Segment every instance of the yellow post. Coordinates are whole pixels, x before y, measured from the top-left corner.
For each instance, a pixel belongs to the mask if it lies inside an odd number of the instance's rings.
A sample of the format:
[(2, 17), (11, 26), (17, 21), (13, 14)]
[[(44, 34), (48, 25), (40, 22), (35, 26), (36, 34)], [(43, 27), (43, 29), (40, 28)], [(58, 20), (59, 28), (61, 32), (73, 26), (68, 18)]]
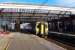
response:
[(39, 30), (38, 26), (40, 22), (36, 22), (36, 36), (39, 32)]
[(47, 38), (48, 34), (48, 24), (49, 23), (45, 22), (45, 38)]
[(41, 25), (41, 34), (43, 38), (44, 36), (44, 22), (42, 22)]
[(45, 30), (46, 35), (48, 35), (48, 23), (46, 21), (45, 25), (46, 23)]

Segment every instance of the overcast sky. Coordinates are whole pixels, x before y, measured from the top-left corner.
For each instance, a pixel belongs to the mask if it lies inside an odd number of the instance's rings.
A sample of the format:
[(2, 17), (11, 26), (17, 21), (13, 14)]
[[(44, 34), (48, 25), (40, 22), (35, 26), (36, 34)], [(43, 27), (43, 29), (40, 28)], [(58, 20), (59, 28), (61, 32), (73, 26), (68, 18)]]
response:
[(53, 6), (58, 6), (71, 7), (75, 7), (75, 0), (47, 0), (49, 1), (45, 0), (0, 0), (0, 3), (19, 3), (32, 4), (41, 4), (45, 2), (47, 2), (44, 4), (48, 5)]

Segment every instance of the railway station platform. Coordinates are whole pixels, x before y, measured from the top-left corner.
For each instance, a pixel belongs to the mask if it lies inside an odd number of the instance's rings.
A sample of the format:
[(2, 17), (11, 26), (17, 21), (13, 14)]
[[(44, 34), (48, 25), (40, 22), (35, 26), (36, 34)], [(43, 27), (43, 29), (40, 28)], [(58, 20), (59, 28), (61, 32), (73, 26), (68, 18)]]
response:
[[(66, 49), (61, 47), (51, 42), (37, 36), (32, 34), (26, 34), (28, 33), (24, 34), (26, 33), (12, 32), (14, 33), (10, 33), (7, 37), (7, 34), (6, 36), (3, 36), (8, 38), (4, 38), (0, 36), (0, 42), (1, 46), (0, 44), (0, 50), (68, 50)], [(2, 39), (4, 40), (1, 40)], [(2, 41), (4, 42), (1, 42)], [(2, 44), (3, 44), (3, 45), (2, 46)], [(2, 47), (2, 48), (1, 49), (1, 47)]]

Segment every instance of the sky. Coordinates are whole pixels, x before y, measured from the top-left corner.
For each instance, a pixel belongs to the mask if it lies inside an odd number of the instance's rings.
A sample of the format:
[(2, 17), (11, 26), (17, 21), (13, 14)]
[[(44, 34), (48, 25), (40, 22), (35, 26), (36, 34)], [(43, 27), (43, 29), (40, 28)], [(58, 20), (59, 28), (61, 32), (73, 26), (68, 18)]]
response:
[(38, 4), (43, 5), (44, 2), (45, 4), (44, 5), (54, 6), (58, 6), (69, 7), (75, 7), (75, 0), (0, 0), (0, 3), (18, 3), (31, 4)]

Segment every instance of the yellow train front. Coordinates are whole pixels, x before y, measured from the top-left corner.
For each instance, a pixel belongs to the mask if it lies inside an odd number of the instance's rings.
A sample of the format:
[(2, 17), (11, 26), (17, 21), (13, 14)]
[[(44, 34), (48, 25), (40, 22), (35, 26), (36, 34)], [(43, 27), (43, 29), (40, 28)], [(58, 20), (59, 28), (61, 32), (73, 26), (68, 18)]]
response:
[(47, 38), (48, 34), (48, 22), (36, 22), (36, 35), (46, 38)]

